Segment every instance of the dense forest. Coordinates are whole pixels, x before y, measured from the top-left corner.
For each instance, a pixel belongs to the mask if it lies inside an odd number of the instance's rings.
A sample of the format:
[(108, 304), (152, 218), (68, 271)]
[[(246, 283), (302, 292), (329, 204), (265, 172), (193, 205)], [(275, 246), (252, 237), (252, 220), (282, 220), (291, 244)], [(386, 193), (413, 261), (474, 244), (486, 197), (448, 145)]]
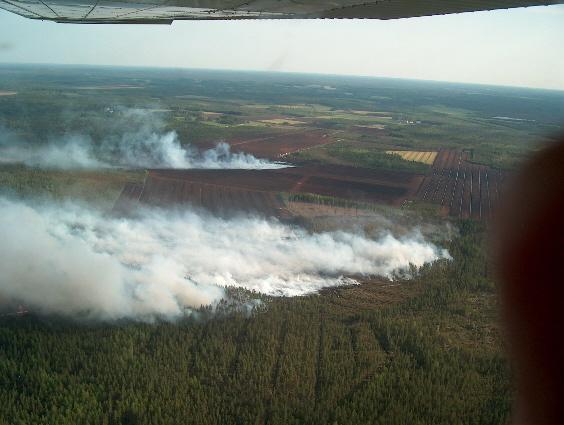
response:
[(505, 423), (509, 415), (511, 395), (508, 366), (501, 351), (496, 292), (485, 267), (483, 226), (473, 222), (459, 222), (459, 235), (447, 246), (455, 260), (438, 262), (420, 269), (414, 279), (402, 281), (366, 280), (362, 285), (328, 290), (316, 295), (293, 298), (271, 298), (233, 289), (231, 301), (221, 304), (215, 312), (205, 307), (177, 322), (158, 321), (151, 323), (127, 322), (111, 323), (71, 321), (61, 318), (30, 315), (0, 318), (0, 424), (161, 424), (182, 423), (205, 424), (482, 424)]

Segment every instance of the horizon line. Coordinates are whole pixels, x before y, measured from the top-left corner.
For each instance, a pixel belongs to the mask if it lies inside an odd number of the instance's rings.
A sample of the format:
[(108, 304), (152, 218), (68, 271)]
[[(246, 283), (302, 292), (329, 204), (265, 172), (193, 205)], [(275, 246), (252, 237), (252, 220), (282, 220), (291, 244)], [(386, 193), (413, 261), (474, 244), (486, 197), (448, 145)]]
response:
[(268, 74), (287, 74), (311, 76), (340, 77), (395, 80), (408, 81), (427, 83), (436, 83), (460, 85), (467, 85), (488, 87), (511, 88), (516, 89), (535, 90), (555, 92), (564, 94), (564, 88), (551, 88), (535, 86), (526, 86), (506, 84), (500, 84), (446, 80), (439, 80), (420, 78), (384, 76), (360, 74), (340, 74), (319, 72), (255, 69), (241, 69), (217, 68), (170, 66), (148, 65), (131, 65), (97, 64), (62, 63), (40, 62), (6, 62), (0, 61), (0, 66), (8, 65), (21, 66), (45, 66), (78, 67), (106, 68), (139, 69), (172, 70), (205, 71), (218, 71), (238, 73), (249, 73), (254, 72)]

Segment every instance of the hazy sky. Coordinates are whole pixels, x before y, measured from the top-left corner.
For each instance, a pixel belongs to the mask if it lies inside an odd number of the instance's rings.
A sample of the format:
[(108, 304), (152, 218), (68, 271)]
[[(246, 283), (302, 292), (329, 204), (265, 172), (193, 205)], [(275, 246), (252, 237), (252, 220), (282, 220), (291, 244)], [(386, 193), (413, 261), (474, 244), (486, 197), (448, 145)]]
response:
[(175, 22), (172, 26), (108, 25), (76, 25), (34, 21), (0, 10), (0, 62), (20, 62), (122, 65), (291, 71), (380, 76), (510, 85), (549, 88), (564, 90), (564, 5), (386, 21), (365, 20), (287, 21), (251, 21)]

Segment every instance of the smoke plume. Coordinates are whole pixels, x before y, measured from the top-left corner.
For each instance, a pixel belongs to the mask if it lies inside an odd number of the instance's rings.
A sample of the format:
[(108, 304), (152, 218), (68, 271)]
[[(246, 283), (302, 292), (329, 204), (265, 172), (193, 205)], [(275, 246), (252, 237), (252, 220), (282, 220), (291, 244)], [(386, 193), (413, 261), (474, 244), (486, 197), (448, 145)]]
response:
[(71, 134), (49, 139), (40, 144), (27, 142), (16, 137), (5, 129), (0, 132), (0, 161), (24, 163), (29, 166), (53, 169), (93, 169), (119, 167), (136, 168), (212, 168), (263, 169), (282, 168), (288, 165), (257, 158), (252, 155), (240, 152), (236, 153), (231, 152), (229, 143), (220, 142), (212, 149), (201, 151), (189, 144), (181, 144), (176, 131), (166, 131), (164, 122), (155, 114), (139, 109), (124, 109), (113, 112), (104, 119), (104, 134), (100, 140), (95, 140), (88, 134)]
[(175, 318), (185, 313), (187, 309), (215, 303), (224, 296), (224, 286), (237, 286), (273, 295), (295, 296), (314, 292), (324, 287), (342, 285), (350, 275), (376, 275), (390, 277), (412, 265), (419, 266), (443, 258), (449, 258), (448, 253), (427, 242), (417, 232), (401, 239), (388, 234), (375, 240), (349, 232), (308, 233), (303, 229), (253, 217), (239, 217), (226, 220), (193, 211), (169, 211), (146, 209), (134, 218), (113, 217), (73, 204), (33, 204), (19, 200), (0, 198), (0, 237), (4, 242), (0, 247), (0, 300), (22, 303), (35, 311), (106, 319), (129, 318), (144, 320), (156, 317)]

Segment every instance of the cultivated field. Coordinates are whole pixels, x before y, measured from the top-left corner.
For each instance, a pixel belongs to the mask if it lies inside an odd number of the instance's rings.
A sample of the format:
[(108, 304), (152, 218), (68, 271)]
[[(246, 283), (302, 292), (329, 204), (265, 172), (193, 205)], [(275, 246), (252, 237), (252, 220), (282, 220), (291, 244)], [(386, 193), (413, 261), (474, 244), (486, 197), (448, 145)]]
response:
[(422, 182), (423, 176), (399, 172), (371, 170), (339, 166), (307, 166), (273, 170), (150, 170), (144, 184), (132, 184), (125, 187), (116, 205), (116, 210), (123, 211), (129, 210), (138, 203), (156, 205), (170, 205), (187, 203), (207, 209), (220, 215), (226, 215), (232, 211), (254, 212), (267, 216), (286, 217), (290, 215), (281, 196), (282, 193), (307, 193), (361, 202), (379, 202), (391, 205), (400, 205), (404, 200), (414, 196)]
[(316, 146), (327, 144), (332, 142), (327, 132), (323, 130), (310, 130), (288, 133), (281, 135), (268, 136), (259, 138), (243, 139), (235, 139), (227, 140), (234, 152), (243, 152), (252, 154), (258, 157), (278, 160), (285, 157), (290, 154), (306, 150)]
[(424, 179), (417, 196), (418, 200), (439, 204), (445, 213), (462, 218), (485, 219), (490, 218), (497, 202), (506, 174), (497, 169), (468, 162), (468, 153), (458, 150), (441, 150), (437, 157), (431, 174)]
[(329, 217), (380, 217), (379, 213), (373, 209), (353, 207), (347, 207), (336, 205), (325, 204), (318, 202), (314, 202), (312, 199), (312, 202), (288, 201), (287, 204), (287, 208), (291, 215), (306, 218)]
[(300, 125), (305, 124), (305, 122), (294, 119), (286, 118), (274, 118), (272, 119), (265, 119), (257, 121), (257, 122), (265, 124), (284, 125)]
[(364, 129), (379, 130), (383, 130), (386, 128), (385, 125), (381, 124), (368, 124), (366, 125), (355, 125), (356, 128)]
[(275, 216), (281, 218), (285, 218), (289, 216), (281, 197), (275, 192), (251, 190), (224, 185), (217, 185), (180, 179), (169, 178), (153, 174), (147, 178), (145, 184), (130, 184), (126, 186), (115, 206), (115, 212), (127, 212), (140, 204), (159, 206), (173, 206), (187, 203), (197, 208), (203, 208), (219, 216), (228, 216), (239, 213), (254, 213), (266, 216)]
[(437, 152), (432, 152), (410, 151), (386, 151), (386, 153), (391, 154), (397, 155), (404, 159), (404, 160), (418, 162), (423, 163), (429, 165), (433, 164), (437, 155)]

